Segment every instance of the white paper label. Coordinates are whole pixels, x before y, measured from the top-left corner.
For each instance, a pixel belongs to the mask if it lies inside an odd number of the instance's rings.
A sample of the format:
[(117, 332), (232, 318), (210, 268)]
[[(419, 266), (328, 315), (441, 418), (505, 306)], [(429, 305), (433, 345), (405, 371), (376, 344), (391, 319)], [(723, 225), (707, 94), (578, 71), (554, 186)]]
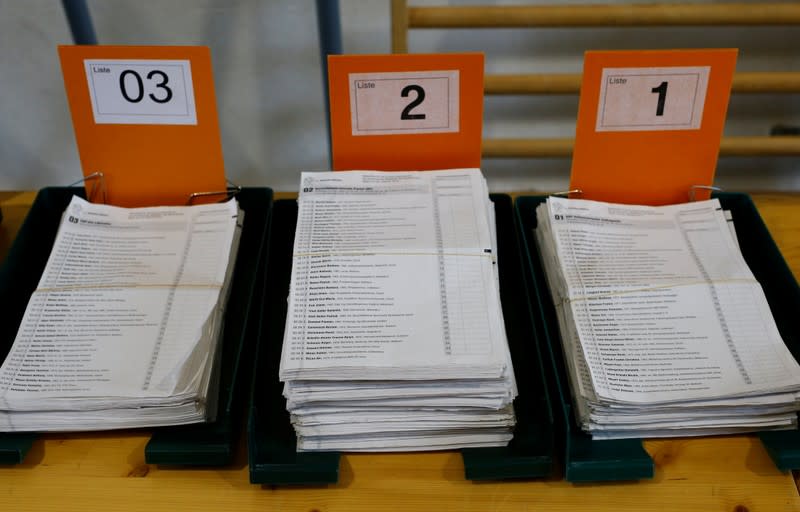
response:
[(349, 74), (349, 83), (352, 129), (352, 136), (363, 135), (410, 134), (459, 132), (459, 70), (446, 70), (441, 71), (366, 73), (357, 73)]
[(95, 123), (100, 124), (142, 124), (197, 125), (197, 120), (190, 60), (118, 60), (86, 59), (84, 63)]
[(644, 131), (695, 130), (700, 128), (706, 96), (710, 66), (698, 67), (622, 68), (603, 68), (596, 124), (596, 132), (618, 131)]

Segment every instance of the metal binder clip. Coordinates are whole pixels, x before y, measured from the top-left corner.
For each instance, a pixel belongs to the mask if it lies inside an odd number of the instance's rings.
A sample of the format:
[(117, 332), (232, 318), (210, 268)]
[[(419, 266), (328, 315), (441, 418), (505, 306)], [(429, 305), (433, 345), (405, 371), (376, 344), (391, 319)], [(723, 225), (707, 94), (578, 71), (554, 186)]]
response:
[[(90, 202), (95, 203), (106, 204), (106, 184), (103, 172), (97, 171), (78, 180), (66, 186), (73, 187), (82, 183), (86, 184), (86, 199)], [(88, 186), (91, 181), (92, 187)]]
[(550, 195), (553, 196), (565, 197), (570, 198), (571, 194), (575, 194), (579, 197), (582, 197), (583, 191), (580, 189), (573, 189), (571, 190), (563, 191), (551, 193)]
[(219, 201), (227, 200), (234, 197), (242, 190), (242, 186), (236, 184), (226, 179), (226, 182), (228, 186), (226, 190), (222, 191), (195, 192), (190, 195), (187, 201), (187, 205), (192, 205), (198, 199), (203, 197), (218, 196), (226, 196)]
[(719, 192), (724, 190), (720, 187), (705, 185), (693, 185), (689, 187), (688, 194), (689, 202), (696, 202), (696, 194), (697, 190), (708, 190), (712, 192)]

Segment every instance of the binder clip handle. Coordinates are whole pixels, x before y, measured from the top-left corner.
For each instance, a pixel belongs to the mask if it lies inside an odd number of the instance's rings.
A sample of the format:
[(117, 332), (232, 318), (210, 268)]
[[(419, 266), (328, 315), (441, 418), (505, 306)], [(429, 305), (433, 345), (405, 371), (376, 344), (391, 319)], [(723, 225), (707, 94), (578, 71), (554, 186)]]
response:
[(561, 191), (552, 193), (549, 195), (554, 196), (572, 198), (573, 195), (577, 196), (577, 198), (581, 198), (583, 194), (583, 189), (570, 189), (572, 190)]
[(225, 191), (217, 191), (195, 192), (189, 195), (186, 205), (189, 206), (193, 205), (198, 199), (206, 197), (219, 196), (224, 196), (224, 198), (219, 201), (225, 201), (234, 197), (242, 191), (242, 186), (236, 184), (231, 181), (226, 179), (226, 182), (228, 186)]
[[(102, 204), (106, 204), (107, 200), (106, 197), (106, 184), (103, 172), (96, 171), (66, 186), (69, 187), (73, 187), (83, 183), (86, 187), (86, 198), (89, 202)], [(91, 182), (91, 188), (89, 185)]]
[(696, 202), (696, 195), (698, 190), (707, 190), (713, 192), (720, 192), (724, 190), (719, 187), (708, 185), (693, 185), (689, 187), (688, 196), (689, 202)]

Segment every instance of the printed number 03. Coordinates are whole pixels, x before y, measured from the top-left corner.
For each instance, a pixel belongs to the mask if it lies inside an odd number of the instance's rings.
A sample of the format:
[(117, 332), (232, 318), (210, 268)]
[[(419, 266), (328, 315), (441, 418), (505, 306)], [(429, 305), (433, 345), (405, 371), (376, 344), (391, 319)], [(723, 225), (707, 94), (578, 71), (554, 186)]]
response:
[[(120, 91), (124, 99), (131, 103), (139, 103), (144, 97), (144, 84), (141, 75), (133, 70), (127, 69), (120, 74), (119, 81)], [(146, 76), (147, 80), (153, 80), (155, 76), (159, 81), (155, 83), (155, 87), (164, 91), (160, 97), (152, 93), (147, 94), (152, 101), (162, 104), (168, 102), (173, 98), (173, 93), (171, 88), (167, 86), (168, 80), (167, 74), (159, 70), (152, 70)], [(125, 81), (128, 76), (132, 76), (135, 83), (135, 87), (133, 91), (129, 91), (127, 85), (130, 81)], [(134, 92), (134, 96), (129, 93)]]

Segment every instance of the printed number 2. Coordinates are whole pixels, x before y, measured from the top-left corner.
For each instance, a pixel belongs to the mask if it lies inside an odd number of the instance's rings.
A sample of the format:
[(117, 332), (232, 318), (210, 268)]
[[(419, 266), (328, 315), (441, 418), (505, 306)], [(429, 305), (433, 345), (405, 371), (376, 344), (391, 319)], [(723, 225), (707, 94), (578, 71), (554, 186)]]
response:
[(412, 109), (420, 105), (423, 101), (425, 97), (425, 91), (420, 85), (408, 85), (402, 89), (401, 96), (405, 98), (409, 96), (410, 92), (416, 92), (417, 97), (412, 101), (402, 110), (400, 120), (415, 120), (426, 119), (426, 114), (411, 114)]
[(657, 87), (652, 88), (651, 91), (653, 93), (658, 93), (658, 100), (657, 105), (656, 116), (663, 116), (666, 96), (668, 84), (668, 82), (664, 81)]
[[(125, 100), (131, 103), (138, 103), (144, 98), (144, 86), (142, 78), (136, 71), (128, 69), (123, 71), (120, 75), (119, 80), (120, 91)], [(146, 76), (147, 80), (152, 80), (155, 75), (162, 79), (161, 81), (155, 84), (155, 87), (164, 90), (164, 96), (158, 97), (151, 93), (148, 95), (152, 101), (163, 104), (169, 102), (173, 96), (172, 90), (166, 85), (168, 82), (168, 77), (163, 71), (157, 70), (152, 70)], [(136, 94), (131, 96), (126, 86), (126, 76), (132, 76), (136, 84)]]

